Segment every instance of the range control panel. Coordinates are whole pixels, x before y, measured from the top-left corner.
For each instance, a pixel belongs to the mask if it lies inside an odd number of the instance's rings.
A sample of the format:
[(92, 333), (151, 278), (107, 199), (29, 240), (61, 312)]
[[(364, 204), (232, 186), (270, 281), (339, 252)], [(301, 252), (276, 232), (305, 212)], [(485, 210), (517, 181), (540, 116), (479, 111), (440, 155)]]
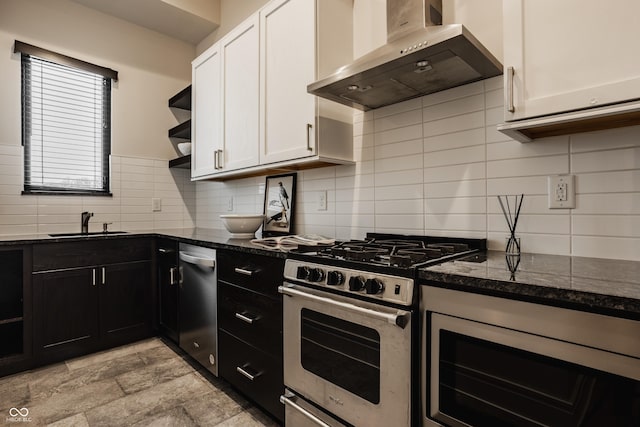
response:
[(413, 299), (414, 279), (371, 272), (289, 259), (285, 262), (284, 278), (296, 282), (307, 283), (317, 286), (335, 289), (342, 293), (349, 294), (357, 294), (375, 300), (381, 300), (410, 307)]

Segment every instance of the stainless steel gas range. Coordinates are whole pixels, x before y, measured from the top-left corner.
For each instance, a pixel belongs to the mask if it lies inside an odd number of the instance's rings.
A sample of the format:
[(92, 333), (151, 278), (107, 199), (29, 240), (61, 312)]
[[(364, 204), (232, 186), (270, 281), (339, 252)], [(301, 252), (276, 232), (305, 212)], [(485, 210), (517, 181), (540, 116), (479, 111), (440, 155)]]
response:
[(417, 268), (468, 254), (486, 247), (485, 239), (460, 239), (420, 236), (404, 236), (369, 233), (365, 240), (344, 242), (328, 247), (310, 247), (291, 252), (285, 264), (284, 283), (279, 289), (283, 296), (284, 383), (287, 389), (281, 400), (285, 407), (286, 426), (409, 426), (417, 424), (418, 400), (418, 301), (415, 283)]

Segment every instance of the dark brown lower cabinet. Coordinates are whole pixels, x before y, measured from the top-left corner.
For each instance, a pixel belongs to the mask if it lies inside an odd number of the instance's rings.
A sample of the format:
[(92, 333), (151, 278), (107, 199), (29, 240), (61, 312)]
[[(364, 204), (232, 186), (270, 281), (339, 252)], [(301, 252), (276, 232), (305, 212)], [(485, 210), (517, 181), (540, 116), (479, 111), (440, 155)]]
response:
[(31, 346), (32, 316), (31, 281), (30, 275), (31, 251), (29, 246), (12, 246), (0, 247), (0, 376), (16, 372), (28, 368), (31, 362), (32, 344)]
[(91, 285), (95, 269), (91, 268), (66, 270), (33, 275), (34, 319), (34, 347), (36, 358), (45, 361), (59, 360), (92, 351), (96, 347), (98, 338), (98, 285)]
[(278, 398), (284, 393), (282, 355), (282, 297), (276, 289), (282, 282), (284, 259), (254, 254), (219, 250), (217, 254), (218, 268), (218, 324), (219, 328), (218, 347), (219, 375), (231, 383), (243, 393), (280, 421), (284, 421), (284, 407)]
[(178, 306), (179, 289), (178, 282), (178, 245), (176, 241), (165, 239), (159, 239), (157, 243), (156, 257), (157, 261), (158, 303), (158, 325), (160, 333), (174, 341), (175, 343), (179, 343)]
[(150, 275), (151, 261), (141, 261), (139, 262), (122, 263), (103, 267), (105, 275), (105, 281), (99, 289), (99, 333), (104, 345), (110, 346), (132, 341), (147, 336), (151, 333), (150, 326), (152, 301), (151, 294), (151, 279)]
[[(147, 240), (119, 243), (123, 245), (138, 247), (137, 251), (130, 250), (118, 257), (117, 253), (119, 246), (110, 241), (55, 243), (34, 246), (34, 271), (32, 275), (33, 290), (34, 354), (36, 364), (49, 363), (138, 340), (152, 335), (152, 306), (154, 299), (154, 289), (152, 281), (151, 243)], [(82, 250), (91, 266), (77, 266), (78, 260), (73, 255)], [(100, 259), (109, 260), (109, 264), (97, 264)], [(70, 254), (70, 258), (64, 258), (63, 254)], [(53, 253), (61, 255), (56, 259)]]
[(283, 392), (283, 373), (282, 360), (251, 345), (221, 330), (219, 334), (219, 350), (221, 354), (219, 358), (219, 374), (273, 415), (283, 421), (284, 409), (278, 398)]

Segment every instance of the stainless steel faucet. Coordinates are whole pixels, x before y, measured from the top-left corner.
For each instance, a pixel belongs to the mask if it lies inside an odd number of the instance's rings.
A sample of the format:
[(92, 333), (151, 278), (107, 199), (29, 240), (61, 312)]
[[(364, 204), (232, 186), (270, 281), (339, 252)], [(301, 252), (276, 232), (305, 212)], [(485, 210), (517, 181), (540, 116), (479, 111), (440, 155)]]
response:
[(86, 211), (81, 213), (81, 233), (84, 234), (88, 234), (88, 226), (90, 218), (94, 215), (92, 212), (88, 212)]

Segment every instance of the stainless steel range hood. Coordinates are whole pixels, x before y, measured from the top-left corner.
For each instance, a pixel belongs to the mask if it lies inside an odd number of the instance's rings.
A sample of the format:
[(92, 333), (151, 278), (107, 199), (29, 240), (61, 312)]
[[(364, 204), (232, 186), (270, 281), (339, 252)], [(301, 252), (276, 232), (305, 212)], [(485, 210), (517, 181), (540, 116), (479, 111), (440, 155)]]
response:
[(441, 25), (442, 0), (387, 0), (387, 44), (336, 70), (333, 74), (308, 86), (307, 91), (312, 94), (365, 111), (373, 109), (502, 74), (502, 64), (461, 24)]

